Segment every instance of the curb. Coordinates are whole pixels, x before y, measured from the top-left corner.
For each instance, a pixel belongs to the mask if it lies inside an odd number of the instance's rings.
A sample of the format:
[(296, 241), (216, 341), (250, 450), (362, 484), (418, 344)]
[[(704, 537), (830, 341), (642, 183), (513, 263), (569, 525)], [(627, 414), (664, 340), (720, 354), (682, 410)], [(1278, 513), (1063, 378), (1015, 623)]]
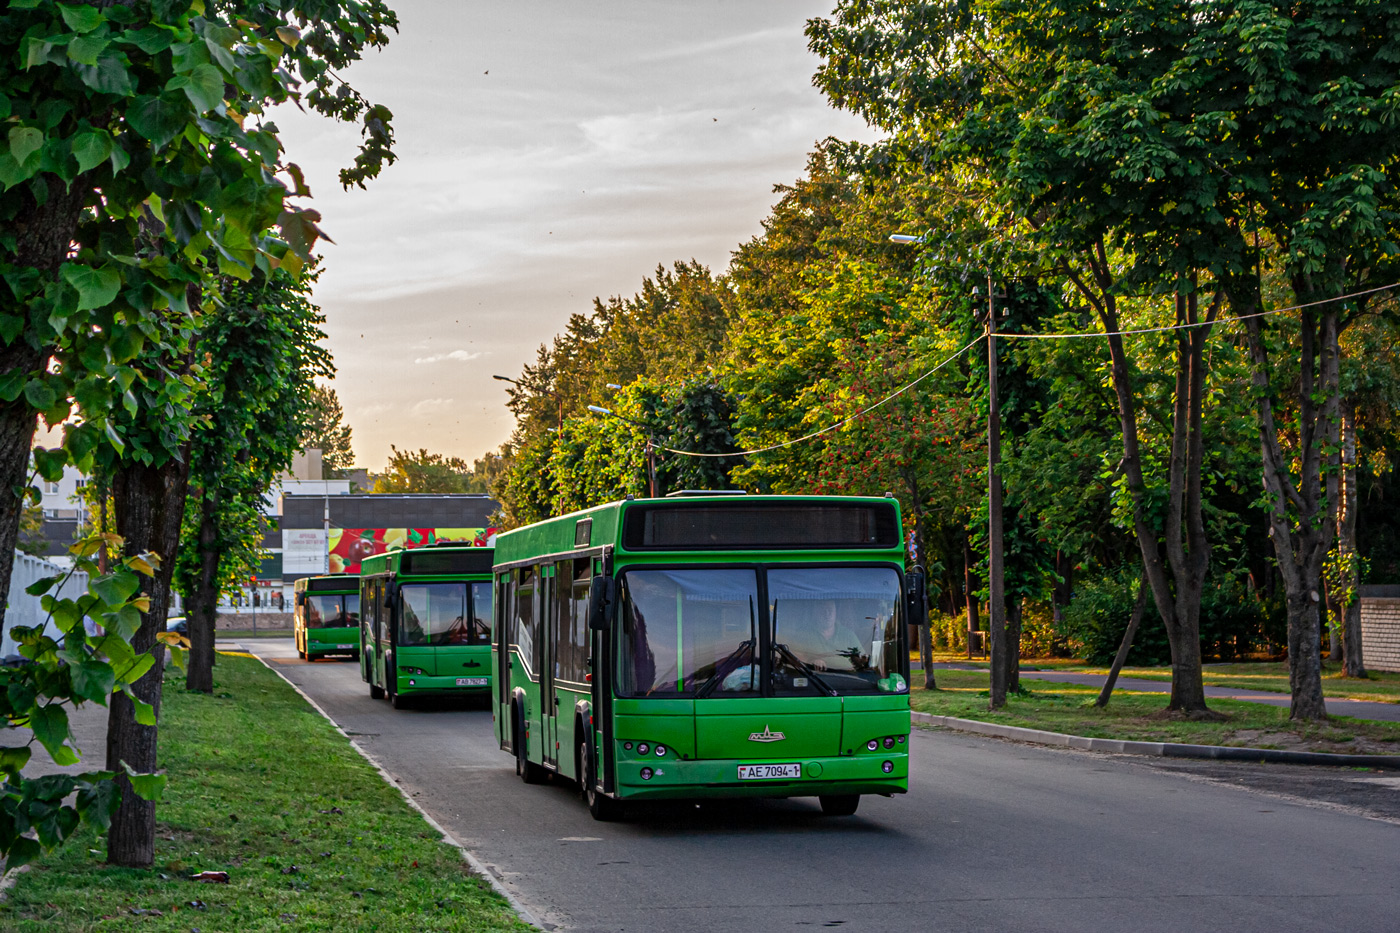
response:
[(997, 737), (1019, 742), (1066, 747), (1103, 753), (1179, 758), (1285, 763), (1289, 764), (1400, 769), (1400, 756), (1339, 754), (1236, 747), (1134, 741), (1086, 737), (911, 711), (912, 722)]
[(521, 920), (534, 928), (545, 929), (514, 894), (505, 888), (495, 873), (469, 850), (462, 845), (413, 799), (396, 779), (376, 761), (338, 725), (318, 703), (260, 656), (251, 655), (286, 683), (314, 709), (376, 770), (386, 783), (397, 790), (408, 805), (418, 813), (442, 838), (443, 842), (457, 849), (473, 871), (484, 879), (494, 891), (503, 897)]

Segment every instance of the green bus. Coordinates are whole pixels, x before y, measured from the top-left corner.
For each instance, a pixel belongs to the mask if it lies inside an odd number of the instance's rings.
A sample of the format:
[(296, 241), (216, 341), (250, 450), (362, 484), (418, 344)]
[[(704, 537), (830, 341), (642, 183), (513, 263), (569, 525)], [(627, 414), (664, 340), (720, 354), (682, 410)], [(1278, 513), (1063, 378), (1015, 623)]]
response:
[(495, 727), (499, 746), (515, 756), (517, 773), (529, 784), (553, 774), (576, 781), (595, 819), (619, 819), (631, 800), (816, 796), (827, 815), (855, 813), (861, 794), (903, 794), (908, 785), (909, 665), (907, 622), (927, 624), (922, 573), (905, 571), (899, 507), (894, 498), (691, 494), (620, 501), (498, 534), (495, 551), (496, 618), (493, 651)]
[(357, 655), (359, 648), (359, 577), (353, 574), (333, 574), (298, 579), (294, 584), (294, 637), (298, 654), (302, 659), (313, 661), (330, 654)]
[(360, 582), (362, 613), (360, 636), (360, 660), (362, 676), (373, 698), (386, 698), (399, 709), (412, 697), (435, 695), (489, 696), (491, 683), (492, 549), (462, 545), (434, 545), (415, 549), (399, 549), (365, 558), (361, 563)]

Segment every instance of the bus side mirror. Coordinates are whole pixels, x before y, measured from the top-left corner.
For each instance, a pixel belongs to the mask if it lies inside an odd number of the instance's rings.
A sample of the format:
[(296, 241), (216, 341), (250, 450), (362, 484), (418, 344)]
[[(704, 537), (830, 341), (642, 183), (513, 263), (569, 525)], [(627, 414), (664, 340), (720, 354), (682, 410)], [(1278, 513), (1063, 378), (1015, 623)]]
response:
[(922, 569), (916, 569), (906, 573), (906, 584), (907, 616), (909, 624), (922, 627), (929, 625), (929, 618), (925, 575)]
[(305, 606), (305, 593), (299, 593), (295, 595), (295, 604), (298, 606)]
[(597, 575), (592, 578), (589, 600), (589, 625), (592, 630), (599, 631), (606, 629), (610, 608), (615, 596), (615, 582), (611, 576)]

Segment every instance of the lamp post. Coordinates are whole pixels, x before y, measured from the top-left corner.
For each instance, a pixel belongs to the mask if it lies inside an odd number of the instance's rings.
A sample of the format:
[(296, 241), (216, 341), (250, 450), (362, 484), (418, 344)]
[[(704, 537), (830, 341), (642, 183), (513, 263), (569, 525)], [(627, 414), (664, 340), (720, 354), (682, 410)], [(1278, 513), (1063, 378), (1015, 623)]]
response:
[[(557, 405), (557, 429), (562, 432), (563, 410), (563, 401), (562, 394), (556, 391), (550, 394), (554, 399)], [(506, 376), (493, 374), (492, 377), (495, 380), (506, 382), (528, 391), (529, 387), (523, 384), (517, 380)]]
[[(996, 306), (992, 275), (986, 274), (987, 300), (986, 332), (988, 343), (988, 475), (988, 581), (989, 595), (990, 677), (989, 704), (994, 710), (1005, 705), (1008, 682), (1010, 645), (1007, 644), (1004, 575), (1003, 492), (1000, 474), (1000, 418), (997, 385)], [(888, 238), (891, 242), (906, 244), (923, 243), (923, 236), (893, 234)], [(972, 633), (969, 629), (969, 657), (971, 653)]]
[(615, 418), (641, 428), (647, 432), (647, 438), (645, 450), (648, 474), (648, 498), (660, 498), (655, 461), (655, 453), (657, 445), (650, 426), (618, 414), (609, 409), (594, 405), (588, 405), (587, 409), (592, 412)]

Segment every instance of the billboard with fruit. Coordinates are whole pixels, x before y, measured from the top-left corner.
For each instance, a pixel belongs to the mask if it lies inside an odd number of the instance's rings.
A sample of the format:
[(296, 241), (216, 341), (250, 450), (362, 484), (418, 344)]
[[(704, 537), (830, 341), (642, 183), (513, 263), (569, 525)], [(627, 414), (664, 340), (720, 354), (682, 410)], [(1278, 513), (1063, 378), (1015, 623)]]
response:
[(490, 544), (496, 532), (496, 528), (394, 528), (380, 529), (369, 528), (365, 529), (330, 529), (329, 546), (329, 573), (359, 573), (362, 559), (396, 548), (413, 548), (438, 543), (452, 542), (484, 547)]

